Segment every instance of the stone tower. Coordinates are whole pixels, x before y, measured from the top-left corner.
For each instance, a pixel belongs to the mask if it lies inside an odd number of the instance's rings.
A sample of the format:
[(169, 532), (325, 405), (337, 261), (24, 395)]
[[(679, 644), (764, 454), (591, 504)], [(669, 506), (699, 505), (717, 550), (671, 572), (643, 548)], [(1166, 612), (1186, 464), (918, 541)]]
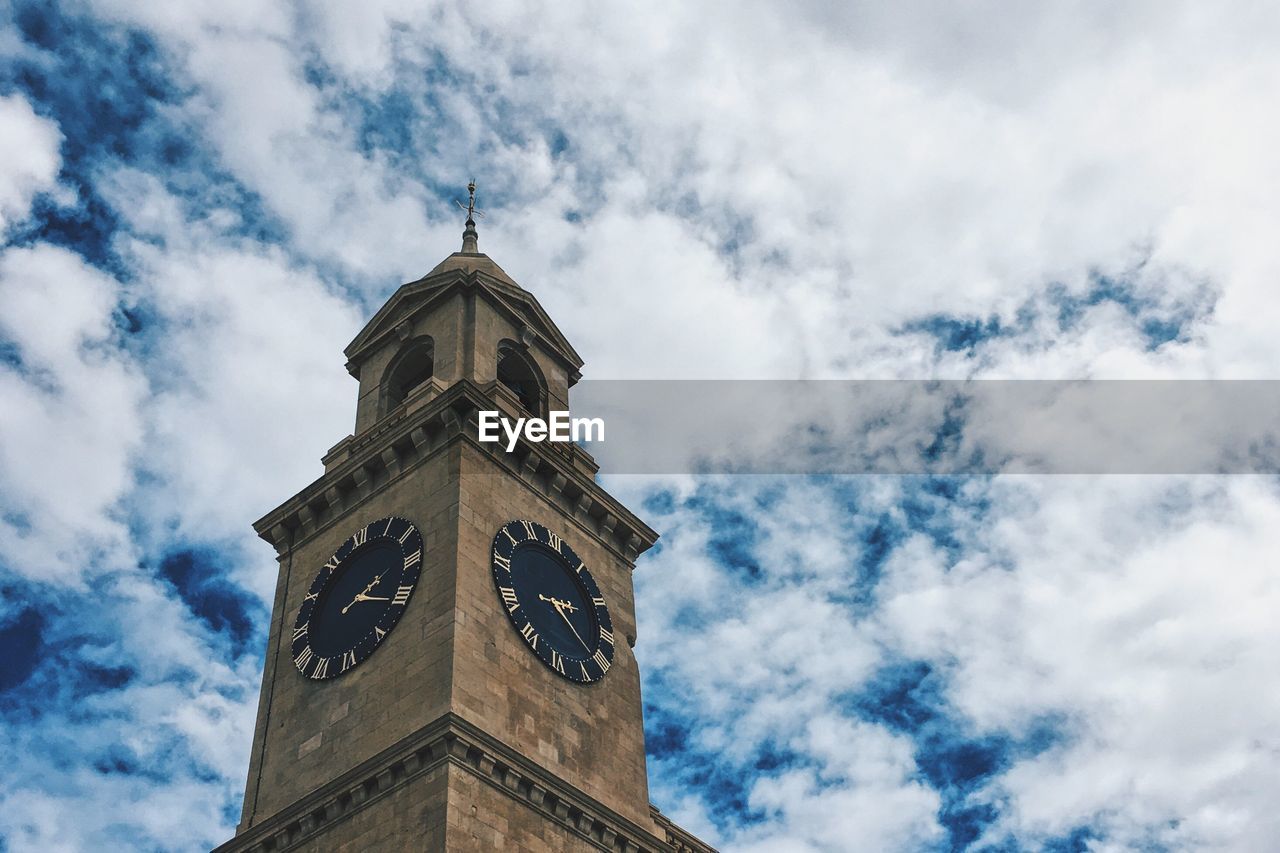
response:
[(598, 485), (592, 457), (575, 443), (522, 443), (513, 451), (477, 440), (477, 412), (495, 410), (512, 419), (566, 409), (583, 361), (535, 299), (478, 249), (474, 222), (469, 214), (462, 247), (421, 279), (401, 286), (346, 349), (348, 371), (360, 382), (355, 429), (323, 457), (324, 474), (256, 523), (255, 528), (278, 552), (279, 570), (241, 823), (220, 851), (347, 850), (710, 851), (649, 804), (639, 675), (632, 649), (636, 634), (631, 574), (636, 558), (658, 535)]

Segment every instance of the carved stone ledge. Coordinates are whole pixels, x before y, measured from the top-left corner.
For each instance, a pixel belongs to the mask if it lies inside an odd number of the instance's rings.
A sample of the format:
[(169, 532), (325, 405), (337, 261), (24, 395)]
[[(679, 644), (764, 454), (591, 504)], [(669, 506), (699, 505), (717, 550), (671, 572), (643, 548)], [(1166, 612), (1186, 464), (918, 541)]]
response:
[[(410, 414), (398, 411), (355, 439), (339, 444), (345, 456), (334, 460), (321, 478), (254, 524), (260, 535), (283, 552), (316, 534), (388, 482), (398, 478), (457, 440), (465, 441), (537, 488), (539, 492), (608, 547), (631, 563), (658, 535), (609, 495), (577, 465), (578, 449), (556, 445), (522, 443), (516, 456), (496, 444), (478, 442), (476, 416), (481, 407), (494, 405), (477, 384), (462, 379)], [(277, 528), (282, 526), (288, 537), (282, 541)]]
[(600, 532), (606, 536), (612, 533), (618, 522), (618, 518), (611, 513), (607, 512), (601, 517), (600, 528)]
[(300, 528), (303, 535), (307, 535), (315, 529), (318, 517), (314, 508), (309, 504), (305, 504), (298, 510), (298, 516), (300, 523)]
[(439, 418), (445, 429), (447, 435), (451, 435), (455, 434), (461, 430), (462, 421), (457, 412), (450, 407), (446, 407), (440, 411)]
[(509, 767), (503, 767), (499, 778), (504, 786), (514, 791), (520, 791), (523, 779), (516, 771)]
[(289, 529), (282, 522), (273, 526), (270, 531), (270, 539), (271, 543), (275, 548), (278, 554), (283, 554), (287, 552), (292, 542), (293, 538)]
[(581, 521), (590, 521), (590, 511), (593, 505), (593, 501), (589, 493), (583, 491), (579, 496), (574, 505), (574, 515)]
[[(464, 769), (600, 850), (636, 853), (670, 853), (675, 850), (688, 850), (694, 853), (715, 853), (712, 849), (673, 824), (654, 809), (652, 814), (664, 834), (660, 837), (616, 814), (584, 793), (569, 786), (453, 714), (447, 714), (399, 744), (370, 759), (273, 816), (245, 829), (240, 835), (215, 849), (215, 853), (283, 851), (307, 845), (331, 826), (446, 763)], [(679, 848), (666, 839), (674, 839)]]
[(344, 503), (341, 491), (336, 484), (324, 490), (324, 499), (328, 503), (330, 514), (336, 514), (341, 512)]
[(371, 483), (371, 478), (369, 469), (366, 466), (362, 465), (355, 468), (351, 473), (351, 477), (355, 484), (356, 497), (359, 498), (366, 495)]
[(380, 457), (385, 469), (391, 477), (397, 476), (401, 468), (401, 462), (398, 454), (393, 446), (389, 446), (381, 452)]
[(624, 552), (629, 560), (633, 562), (639, 556), (641, 541), (638, 535), (631, 533), (627, 538), (624, 547)]
[(522, 460), (520, 466), (520, 473), (523, 478), (531, 482), (535, 480), (536, 474), (541, 461), (537, 453), (530, 451)]

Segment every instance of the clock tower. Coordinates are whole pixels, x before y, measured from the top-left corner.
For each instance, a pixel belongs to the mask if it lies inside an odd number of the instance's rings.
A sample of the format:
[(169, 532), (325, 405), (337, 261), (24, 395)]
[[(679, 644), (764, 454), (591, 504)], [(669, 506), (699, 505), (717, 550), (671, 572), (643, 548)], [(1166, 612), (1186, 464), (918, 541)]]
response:
[(254, 529), (278, 551), (279, 570), (242, 815), (235, 837), (216, 851), (710, 851), (649, 804), (631, 573), (637, 558), (658, 535), (598, 485), (593, 457), (575, 443), (521, 443), (513, 449), (478, 440), (478, 412), (495, 410), (511, 420), (566, 410), (583, 361), (537, 301), (479, 249), (470, 209), (461, 248), (420, 279), (401, 286), (345, 350), (348, 371), (360, 382), (354, 432), (326, 453), (323, 475), (257, 522)]

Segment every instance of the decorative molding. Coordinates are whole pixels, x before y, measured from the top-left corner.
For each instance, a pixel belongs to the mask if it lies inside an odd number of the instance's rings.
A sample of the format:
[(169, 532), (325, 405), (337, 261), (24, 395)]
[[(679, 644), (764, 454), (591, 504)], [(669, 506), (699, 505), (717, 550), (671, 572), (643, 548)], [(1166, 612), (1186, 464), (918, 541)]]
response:
[(281, 523), (273, 524), (267, 533), (259, 532), (260, 536), (270, 542), (276, 550), (279, 555), (283, 555), (288, 552), (293, 541), (293, 537), (288, 527)]
[(596, 848), (611, 853), (715, 853), (714, 849), (680, 828), (651, 806), (651, 815), (662, 836), (657, 835), (611, 810), (585, 793), (564, 782), (455, 714), (449, 713), (264, 820), (246, 828), (234, 838), (215, 849), (214, 853), (282, 853), (305, 846), (362, 810), (448, 763), (469, 773)]
[(663, 832), (665, 840), (674, 853), (704, 853), (715, 850), (687, 831), (675, 824), (651, 804), (651, 815), (657, 825)]
[(522, 442), (517, 450), (509, 454), (496, 444), (477, 441), (477, 412), (482, 408), (503, 407), (506, 398), (496, 399), (475, 383), (462, 379), (413, 412), (395, 411), (364, 433), (338, 445), (326, 457), (327, 473), (254, 524), (255, 530), (282, 554), (301, 545), (368, 498), (373, 491), (408, 474), (423, 462), (461, 441), (490, 456), (495, 463), (533, 485), (534, 490), (616, 555), (631, 563), (657, 540), (659, 535), (597, 484), (592, 475), (597, 467), (587, 452), (576, 446)]

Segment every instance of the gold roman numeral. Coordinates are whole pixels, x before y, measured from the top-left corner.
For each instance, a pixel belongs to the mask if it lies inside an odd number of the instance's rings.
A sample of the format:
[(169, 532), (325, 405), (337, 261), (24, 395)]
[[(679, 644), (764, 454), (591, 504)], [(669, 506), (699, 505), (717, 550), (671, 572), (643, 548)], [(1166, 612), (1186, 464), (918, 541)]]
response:
[(579, 662), (582, 678), (585, 682), (590, 680), (590, 675), (583, 662)]
[(518, 545), (520, 541), (515, 538), (510, 531), (509, 528), (504, 526), (502, 530), (504, 534), (511, 541), (512, 545)]
[(408, 570), (412, 566), (418, 563), (421, 558), (421, 550), (416, 550), (404, 558), (404, 570)]
[(407, 528), (398, 539), (399, 543), (403, 545), (410, 536), (414, 532), (415, 528), (410, 524)]
[(310, 600), (313, 601), (318, 599), (318, 593), (314, 592), (309, 592), (304, 595), (304, 601)]
[(597, 607), (605, 607), (605, 600), (601, 597), (597, 596), (592, 598), (593, 604)]
[(602, 642), (607, 643), (612, 647), (614, 644), (614, 636), (611, 631), (601, 628), (600, 631)]
[(598, 649), (595, 653), (592, 658), (600, 669), (602, 676), (610, 667), (612, 662), (607, 659), (602, 650)]
[(536, 531), (530, 522), (522, 520), (521, 524), (526, 532), (527, 538), (537, 541)]
[(383, 537), (389, 536), (390, 530), (395, 520), (394, 518), (388, 518), (386, 526), (384, 529)]
[(304, 624), (302, 627), (293, 629), (293, 640), (295, 641), (305, 636), (308, 632), (308, 624)]
[(374, 630), (376, 638), (379, 642), (385, 636), (387, 632), (379, 627), (375, 625)]
[(330, 560), (322, 567), (331, 571), (337, 568), (340, 562), (338, 557), (336, 554), (330, 558)]
[(413, 586), (411, 585), (399, 587), (392, 601), (392, 605), (406, 605), (410, 595), (413, 590)]
[(511, 559), (508, 557), (504, 557), (495, 550), (493, 553), (493, 561), (510, 573), (511, 568)]
[(532, 648), (536, 650), (537, 647), (538, 635), (531, 624), (527, 621), (521, 629), (521, 633)]
[(513, 588), (507, 587), (500, 587), (500, 593), (509, 613), (512, 612), (520, 607), (520, 603)]
[(356, 663), (355, 654), (354, 650), (349, 650), (344, 653), (342, 659), (342, 671), (344, 672)]
[(305, 668), (314, 655), (310, 646), (306, 646), (294, 659), (296, 667), (301, 671), (305, 671)]
[(552, 532), (548, 531), (549, 539), (548, 543), (551, 548), (557, 551), (561, 549), (562, 542), (559, 536)]
[(368, 528), (366, 527), (357, 531), (352, 537), (354, 545), (357, 547), (364, 545), (368, 538)]
[(552, 665), (561, 675), (565, 674), (563, 658), (554, 649), (551, 651), (552, 659)]
[(316, 665), (312, 673), (312, 678), (326, 678), (328, 665), (330, 659), (326, 657), (319, 657), (317, 661)]

